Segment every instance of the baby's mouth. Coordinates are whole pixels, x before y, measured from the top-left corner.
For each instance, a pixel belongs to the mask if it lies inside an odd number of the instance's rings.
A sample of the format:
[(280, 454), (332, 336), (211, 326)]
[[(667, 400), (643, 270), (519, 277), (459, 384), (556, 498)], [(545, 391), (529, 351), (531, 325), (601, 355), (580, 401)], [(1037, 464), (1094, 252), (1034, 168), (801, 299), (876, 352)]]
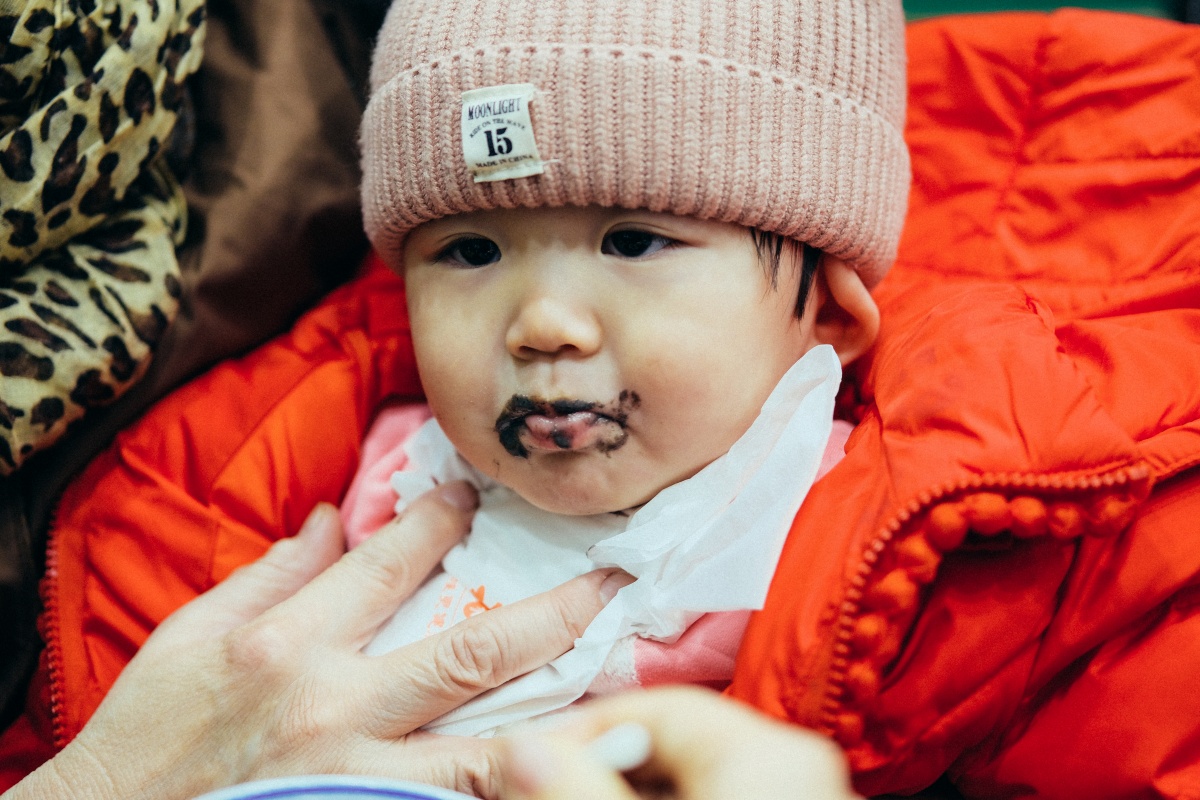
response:
[(528, 458), (531, 451), (559, 453), (594, 449), (608, 454), (624, 445), (628, 438), (626, 423), (630, 411), (641, 402), (636, 393), (623, 390), (616, 401), (608, 403), (570, 399), (545, 400), (519, 394), (511, 397), (498, 417), (494, 428), (502, 445), (513, 457)]

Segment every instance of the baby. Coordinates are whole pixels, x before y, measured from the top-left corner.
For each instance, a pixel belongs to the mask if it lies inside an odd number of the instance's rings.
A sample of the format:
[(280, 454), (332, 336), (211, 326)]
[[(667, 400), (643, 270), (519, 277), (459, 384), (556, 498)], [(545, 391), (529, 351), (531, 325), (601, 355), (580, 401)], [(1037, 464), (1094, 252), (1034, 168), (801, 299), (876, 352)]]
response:
[(374, 246), (405, 278), (411, 331), (427, 406), (393, 405), (381, 410), (364, 443), (364, 460), (342, 509), (351, 546), (422, 492), (446, 480), (467, 479), (481, 491), (481, 506), (469, 536), (379, 633), (369, 652), (391, 650), (481, 611), (521, 599), (595, 568), (618, 567), (634, 576), (566, 655), (450, 714), (431, 727), (441, 733), (482, 734), (561, 708), (588, 692), (668, 680), (727, 681), (747, 613), (761, 606), (784, 538), (827, 450), (841, 368), (871, 345), (879, 323), (870, 291), (894, 256), (909, 181), (903, 138), (903, 20), (899, 2), (651, 0), (597, 4), (585, 0), (420, 2), (398, 1), (380, 32), (363, 132), (365, 217)]

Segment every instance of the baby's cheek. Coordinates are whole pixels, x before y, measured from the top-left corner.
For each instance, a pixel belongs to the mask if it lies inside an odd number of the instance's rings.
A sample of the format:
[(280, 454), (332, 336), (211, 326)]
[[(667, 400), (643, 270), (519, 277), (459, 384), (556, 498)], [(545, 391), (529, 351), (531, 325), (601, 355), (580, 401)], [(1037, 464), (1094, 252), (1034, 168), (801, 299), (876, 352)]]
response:
[[(777, 351), (779, 342), (764, 342), (762, 330), (750, 331), (730, 326), (718, 337), (707, 337), (683, 354), (674, 371), (676, 385), (687, 400), (686, 418), (692, 435), (699, 439), (708, 438), (709, 446), (701, 449), (706, 453), (716, 450), (719, 456), (747, 430), (759, 413), (763, 403), (794, 359), (783, 358)], [(666, 366), (660, 372), (667, 374)]]
[(673, 462), (675, 469), (685, 468), (690, 463), (698, 469), (728, 448), (742, 432), (730, 433), (739, 426), (740, 410), (736, 401), (731, 405), (730, 401), (738, 392), (732, 391), (721, 369), (713, 369), (714, 361), (701, 352), (680, 353), (678, 358), (660, 359), (647, 370), (641, 392), (644, 420), (654, 432), (654, 444), (660, 455)]

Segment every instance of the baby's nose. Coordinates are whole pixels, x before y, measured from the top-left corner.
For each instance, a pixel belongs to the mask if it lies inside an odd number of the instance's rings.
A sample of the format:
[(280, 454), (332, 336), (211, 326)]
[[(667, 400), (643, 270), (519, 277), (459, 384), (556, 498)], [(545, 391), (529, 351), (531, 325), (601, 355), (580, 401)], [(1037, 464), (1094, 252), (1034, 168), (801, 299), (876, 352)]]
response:
[(580, 299), (541, 292), (537, 292), (522, 302), (507, 332), (506, 344), (510, 353), (517, 358), (531, 360), (542, 358), (573, 357), (582, 358), (595, 354), (600, 348), (602, 339), (600, 324), (592, 308)]

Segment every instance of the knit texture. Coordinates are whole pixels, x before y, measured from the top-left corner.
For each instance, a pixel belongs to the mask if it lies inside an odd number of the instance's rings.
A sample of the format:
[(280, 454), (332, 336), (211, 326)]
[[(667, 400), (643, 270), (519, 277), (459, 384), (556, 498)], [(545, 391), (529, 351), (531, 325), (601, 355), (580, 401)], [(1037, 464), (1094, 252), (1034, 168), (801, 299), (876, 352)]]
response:
[[(372, 70), (372, 95), (363, 121), (363, 204), (367, 233), (386, 261), (397, 266), (405, 233), (425, 221), (472, 210), (592, 204), (638, 208), (742, 224), (796, 238), (855, 264), (870, 287), (879, 281), (894, 257), (907, 201), (910, 165), (903, 137), (905, 82), (903, 13), (896, 0), (506, 0), (396, 0), (380, 32)], [(477, 184), (464, 159), (461, 126), (462, 92), (483, 87), (526, 83), (537, 87), (529, 107), (543, 174)]]

